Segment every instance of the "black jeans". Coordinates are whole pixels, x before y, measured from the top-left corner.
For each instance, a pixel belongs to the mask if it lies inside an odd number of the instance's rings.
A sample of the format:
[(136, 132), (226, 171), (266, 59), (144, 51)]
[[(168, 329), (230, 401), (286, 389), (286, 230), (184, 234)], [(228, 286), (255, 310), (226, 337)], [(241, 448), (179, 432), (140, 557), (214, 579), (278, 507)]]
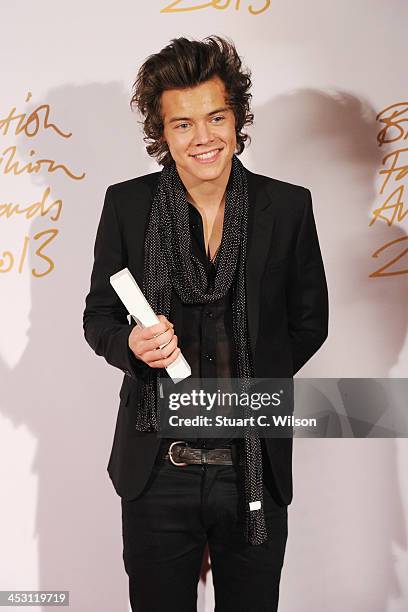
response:
[(142, 494), (134, 500), (122, 502), (123, 559), (129, 579), (130, 600), (133, 612), (197, 612), (197, 589), (205, 546), (208, 542), (214, 586), (216, 612), (275, 612), (278, 605), (279, 585), (287, 538), (287, 506), (279, 506), (264, 485), (264, 505), (269, 541), (257, 546), (246, 544), (244, 536), (244, 516), (237, 488), (238, 474), (235, 466), (197, 465), (177, 467), (160, 457)]

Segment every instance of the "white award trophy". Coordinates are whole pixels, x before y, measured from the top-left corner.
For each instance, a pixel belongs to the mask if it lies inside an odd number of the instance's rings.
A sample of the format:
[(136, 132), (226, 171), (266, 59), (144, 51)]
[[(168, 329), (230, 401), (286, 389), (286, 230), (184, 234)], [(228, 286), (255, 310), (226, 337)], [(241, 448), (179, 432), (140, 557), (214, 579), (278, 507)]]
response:
[[(154, 325), (160, 322), (128, 268), (125, 268), (110, 277), (110, 282), (119, 297), (131, 316), (142, 328)], [(191, 375), (191, 368), (181, 352), (176, 360), (165, 369), (175, 384)]]

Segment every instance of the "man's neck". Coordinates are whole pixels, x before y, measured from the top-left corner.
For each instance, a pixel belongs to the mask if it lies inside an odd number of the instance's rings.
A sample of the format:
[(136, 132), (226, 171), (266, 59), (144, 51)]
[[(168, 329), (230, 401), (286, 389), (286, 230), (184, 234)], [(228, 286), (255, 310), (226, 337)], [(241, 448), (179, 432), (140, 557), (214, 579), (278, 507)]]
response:
[(187, 173), (184, 173), (182, 169), (178, 170), (181, 179), (187, 191), (187, 198), (196, 208), (209, 212), (215, 212), (223, 201), (231, 170), (232, 162), (221, 175), (217, 179), (209, 181), (201, 181)]

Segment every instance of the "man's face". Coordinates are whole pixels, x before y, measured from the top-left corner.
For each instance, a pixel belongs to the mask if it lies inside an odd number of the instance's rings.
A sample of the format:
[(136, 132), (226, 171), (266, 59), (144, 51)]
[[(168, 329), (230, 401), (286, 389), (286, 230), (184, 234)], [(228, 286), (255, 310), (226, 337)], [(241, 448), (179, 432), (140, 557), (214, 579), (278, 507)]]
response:
[(181, 177), (187, 178), (195, 182), (215, 180), (230, 173), (231, 165), (231, 160), (236, 148), (235, 118), (232, 110), (227, 107), (225, 87), (223, 82), (218, 76), (192, 88), (169, 90), (163, 92), (161, 99), (161, 105), (164, 128), (163, 135)]

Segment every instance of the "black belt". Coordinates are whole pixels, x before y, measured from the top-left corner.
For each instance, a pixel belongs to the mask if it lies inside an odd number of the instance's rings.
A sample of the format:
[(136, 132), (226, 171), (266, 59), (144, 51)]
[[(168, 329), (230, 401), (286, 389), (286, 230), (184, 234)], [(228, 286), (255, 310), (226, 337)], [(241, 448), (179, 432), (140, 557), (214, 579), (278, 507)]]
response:
[(235, 446), (227, 448), (196, 448), (189, 446), (186, 441), (173, 441), (169, 446), (165, 458), (173, 464), (180, 467), (191, 464), (231, 465), (237, 463), (237, 450)]

